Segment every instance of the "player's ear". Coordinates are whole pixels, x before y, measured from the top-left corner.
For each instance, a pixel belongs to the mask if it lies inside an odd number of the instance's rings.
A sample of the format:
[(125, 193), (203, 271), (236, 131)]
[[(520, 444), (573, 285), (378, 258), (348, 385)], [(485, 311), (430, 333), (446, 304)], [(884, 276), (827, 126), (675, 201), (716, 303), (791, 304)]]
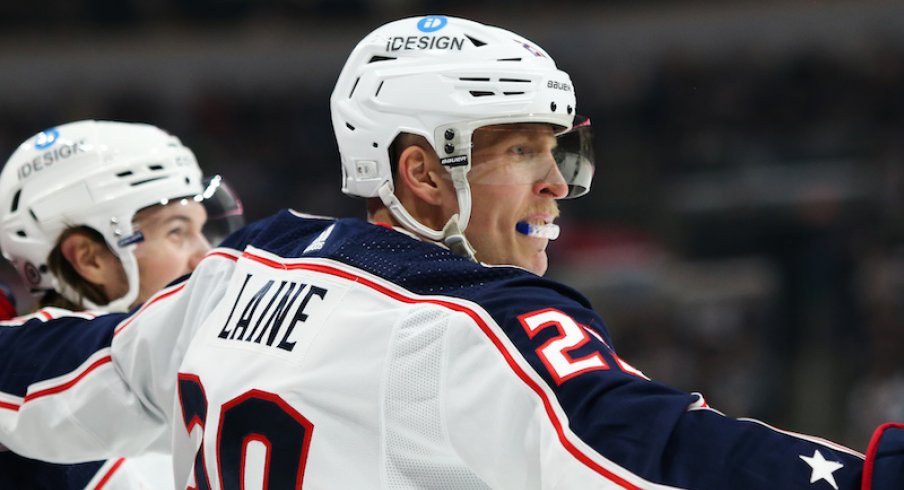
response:
[(83, 233), (75, 232), (66, 236), (60, 244), (60, 252), (76, 273), (88, 282), (102, 286), (108, 284), (110, 278), (115, 276), (121, 267), (118, 260), (104, 243), (100, 243)]
[(441, 177), (443, 171), (434, 152), (419, 145), (410, 145), (400, 153), (398, 163), (398, 178), (407, 191), (422, 201), (433, 206), (438, 206), (442, 204), (444, 183)]

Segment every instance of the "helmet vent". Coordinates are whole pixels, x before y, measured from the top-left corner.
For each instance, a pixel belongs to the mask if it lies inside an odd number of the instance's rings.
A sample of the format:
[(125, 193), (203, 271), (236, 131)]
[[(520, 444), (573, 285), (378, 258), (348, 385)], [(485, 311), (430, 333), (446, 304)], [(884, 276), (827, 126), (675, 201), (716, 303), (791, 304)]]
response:
[(165, 179), (165, 177), (153, 177), (155, 178), (146, 179), (130, 183), (130, 187), (135, 187), (148, 183), (160, 180)]
[(518, 95), (522, 95), (526, 92), (520, 91), (511, 91), (507, 92), (503, 92), (504, 95), (509, 96)]
[(494, 92), (490, 91), (481, 91), (473, 90), (469, 93), (474, 97), (482, 97), (495, 95)]
[(505, 83), (531, 83), (531, 80), (524, 79), (504, 78), (500, 78), (499, 81)]
[(383, 61), (388, 61), (397, 59), (398, 58), (384, 56), (374, 55), (367, 63), (371, 63)]
[(19, 201), (21, 194), (22, 189), (19, 189), (15, 194), (12, 201), (10, 212), (14, 212), (17, 210)]
[(499, 59), (496, 61), (505, 62), (518, 62), (522, 61), (522, 58), (518, 57), (520, 58), (505, 58)]
[(470, 81), (489, 82), (491, 78), (485, 77), (460, 77), (459, 80), (462, 81)]
[(25, 231), (23, 230), (17, 230), (16, 233), (17, 236), (22, 237), (27, 237), (27, 235)]
[(148, 165), (148, 169), (152, 171), (159, 171), (164, 169), (163, 165), (158, 164), (154, 164), (152, 165)]
[(349, 123), (347, 121), (345, 124), (348, 129), (352, 131), (355, 131), (355, 127)]
[(121, 178), (123, 177), (127, 177), (133, 175), (133, 172), (129, 170), (130, 171), (124, 171), (116, 174), (116, 176)]
[(384, 82), (385, 81), (381, 81), (374, 95), (376, 97), (378, 97), (383, 86)]
[(349, 94), (349, 98), (352, 98), (359, 81), (360, 81), (360, 77), (356, 79), (351, 90)]
[(481, 41), (469, 35), (465, 34), (465, 37), (467, 37), (475, 47), (482, 47), (482, 46), (486, 45), (486, 42)]

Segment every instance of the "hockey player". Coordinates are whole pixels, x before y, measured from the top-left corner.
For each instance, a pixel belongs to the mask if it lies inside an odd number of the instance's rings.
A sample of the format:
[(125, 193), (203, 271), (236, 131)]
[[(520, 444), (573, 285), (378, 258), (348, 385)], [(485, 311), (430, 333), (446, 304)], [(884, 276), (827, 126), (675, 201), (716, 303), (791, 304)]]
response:
[[(130, 317), (94, 319), (90, 328), (111, 332), (113, 342), (69, 343), (65, 352), (79, 361), (74, 369), (0, 380), (0, 441), (16, 450), (60, 461), (140, 452), (172, 441), (177, 484), (194, 488), (593, 488), (802, 489), (902, 488), (903, 432), (894, 424), (879, 429), (867, 456), (827, 441), (781, 432), (756, 421), (730, 419), (708, 407), (700, 395), (683, 393), (653, 382), (618, 356), (601, 317), (576, 290), (541, 277), (546, 268), (545, 246), (556, 236), (556, 200), (587, 193), (592, 172), (588, 124), (577, 118), (573, 83), (544, 50), (515, 33), (461, 19), (431, 15), (392, 22), (373, 31), (354, 49), (339, 77), (331, 99), (333, 123), (341, 155), (344, 193), (367, 198), (370, 220), (313, 218), (287, 210), (243, 229), (209, 254), (189, 278), (166, 287)], [(37, 348), (19, 334), (48, 327), (48, 323), (0, 333), (0, 355), (24, 359)], [(46, 433), (49, 424), (58, 438), (52, 447), (33, 438)], [(55, 322), (58, 330), (84, 333), (72, 320)]]
[[(240, 202), (224, 213), (230, 194), (217, 175), (202, 188), (201, 172), (191, 151), (170, 135), (153, 126), (109, 121), (78, 121), (45, 131), (21, 144), (0, 176), (0, 197), (10, 205), (0, 226), (0, 242), (4, 256), (14, 265), (42, 308), (32, 315), (4, 323), (8, 327), (36, 319), (96, 316), (99, 312), (86, 313), (85, 308), (122, 312), (141, 302), (174, 279), (191, 272), (210, 247), (201, 230), (208, 227), (208, 208), (213, 210), (211, 224), (223, 224), (216, 215), (240, 216)], [(17, 489), (104, 489), (172, 488), (171, 460), (162, 454), (133, 459), (120, 458), (74, 465), (58, 465), (23, 458), (8, 451), (0, 451), (0, 488)], [(0, 320), (11, 320), (15, 314), (7, 294), (2, 294), (0, 305), (9, 304)], [(28, 369), (28, 365), (4, 365), (13, 376)]]

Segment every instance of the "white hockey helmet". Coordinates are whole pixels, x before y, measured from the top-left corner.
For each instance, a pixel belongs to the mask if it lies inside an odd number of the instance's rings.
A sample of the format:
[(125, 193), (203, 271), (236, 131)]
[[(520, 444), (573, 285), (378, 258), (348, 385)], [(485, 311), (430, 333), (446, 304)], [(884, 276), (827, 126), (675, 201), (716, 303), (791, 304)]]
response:
[[(140, 236), (133, 229), (133, 218), (139, 210), (157, 204), (164, 204), (171, 199), (198, 196), (202, 191), (202, 174), (192, 151), (181, 144), (180, 139), (148, 124), (85, 120), (66, 124), (41, 132), (22, 143), (9, 159), (0, 174), (0, 249), (35, 294), (54, 289), (71, 301), (95, 308), (100, 306), (113, 311), (127, 310), (138, 294), (138, 268), (133, 249)], [(89, 226), (101, 234), (108, 245), (120, 258), (128, 279), (129, 293), (105, 305), (96, 305), (78, 296), (72, 287), (53, 275), (47, 265), (48, 256), (67, 226)]]
[[(471, 165), (471, 134), (480, 127), (513, 123), (548, 123), (567, 133), (575, 125), (576, 101), (574, 88), (568, 74), (558, 69), (550, 56), (535, 44), (509, 31), (463, 19), (443, 16), (427, 16), (399, 20), (380, 27), (364, 38), (353, 50), (340, 74), (331, 97), (331, 115), (342, 163), (342, 189), (344, 193), (365, 198), (379, 197), (400, 223), (409, 230), (432, 240), (444, 240), (451, 245), (461, 241), (470, 216), (470, 190), (466, 177)], [(388, 148), (399, 133), (419, 134), (429, 142), (450, 174), (458, 196), (459, 212), (442, 231), (433, 230), (418, 222), (407, 212), (394, 195), (392, 171)], [(576, 143), (573, 150), (559, 151), (555, 158), (569, 186), (569, 198), (588, 192), (593, 169), (589, 140), (589, 124), (582, 124), (581, 136), (568, 138)]]

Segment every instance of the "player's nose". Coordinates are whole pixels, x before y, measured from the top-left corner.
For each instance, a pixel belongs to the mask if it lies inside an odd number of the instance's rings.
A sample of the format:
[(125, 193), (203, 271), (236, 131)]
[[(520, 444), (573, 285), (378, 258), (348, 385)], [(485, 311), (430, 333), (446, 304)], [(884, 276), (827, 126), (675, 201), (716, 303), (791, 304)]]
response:
[(534, 193), (543, 197), (550, 197), (554, 199), (562, 199), (568, 195), (568, 185), (565, 179), (551, 155), (550, 160), (549, 169), (545, 177), (534, 183), (533, 189)]

